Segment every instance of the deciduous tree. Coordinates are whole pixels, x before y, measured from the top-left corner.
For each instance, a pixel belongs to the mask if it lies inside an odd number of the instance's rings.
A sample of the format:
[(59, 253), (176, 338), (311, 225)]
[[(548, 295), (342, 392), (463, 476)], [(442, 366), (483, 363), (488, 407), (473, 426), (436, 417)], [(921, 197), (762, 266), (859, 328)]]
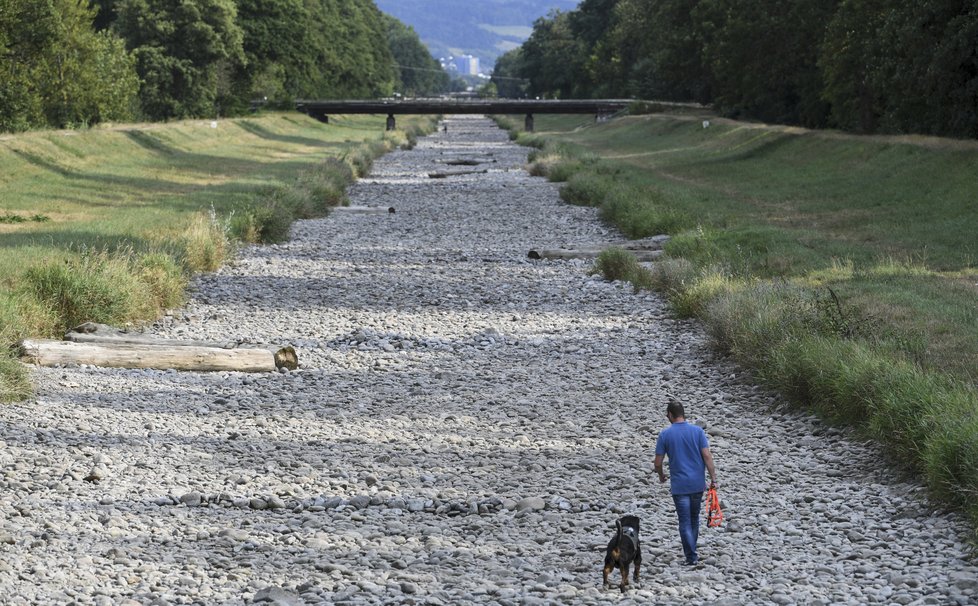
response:
[(141, 108), (150, 119), (161, 119), (212, 116), (222, 113), (221, 100), (231, 97), (229, 73), (244, 63), (242, 32), (236, 21), (236, 7), (233, 0), (119, 0), (117, 7), (118, 17), (114, 26), (135, 55), (137, 70), (143, 82), (140, 92)]

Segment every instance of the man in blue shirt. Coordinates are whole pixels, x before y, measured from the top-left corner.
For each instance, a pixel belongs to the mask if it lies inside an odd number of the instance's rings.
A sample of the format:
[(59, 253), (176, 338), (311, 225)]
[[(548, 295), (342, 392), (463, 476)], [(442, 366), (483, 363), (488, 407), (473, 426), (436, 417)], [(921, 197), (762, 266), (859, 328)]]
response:
[(709, 472), (712, 487), (716, 485), (716, 473), (706, 434), (699, 426), (686, 423), (684, 408), (679, 402), (670, 401), (667, 407), (667, 417), (671, 424), (659, 434), (656, 444), (654, 467), (659, 476), (660, 482), (664, 483), (667, 477), (663, 471), (663, 459), (668, 456), (672, 494), (678, 517), (680, 534), (686, 565), (694, 565), (698, 562), (697, 547), (700, 511), (705, 484), (705, 471)]

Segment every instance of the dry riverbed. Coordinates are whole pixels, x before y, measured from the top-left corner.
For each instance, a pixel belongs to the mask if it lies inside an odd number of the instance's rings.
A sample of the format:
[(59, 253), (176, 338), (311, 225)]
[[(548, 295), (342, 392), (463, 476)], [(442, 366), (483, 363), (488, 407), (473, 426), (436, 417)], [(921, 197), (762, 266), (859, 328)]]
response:
[[(522, 171), (527, 154), (484, 118), (458, 116), (412, 151), (392, 152), (350, 191), (354, 206), (395, 207), (395, 214), (344, 214), (298, 223), (286, 245), (245, 248), (229, 266), (196, 282), (192, 302), (147, 330), (171, 338), (295, 345), (301, 364), (299, 371), (257, 375), (73, 368), (37, 369), (38, 399), (0, 409), (0, 604), (605, 604), (974, 604), (978, 598), (978, 570), (969, 562), (964, 522), (932, 508), (920, 487), (901, 479), (879, 451), (803, 414), (787, 410), (727, 361), (714, 357), (699, 326), (671, 318), (660, 297), (589, 276), (590, 262), (529, 260), (527, 250), (616, 240), (591, 210), (561, 204), (556, 186)], [(700, 532), (702, 566), (684, 569), (671, 498), (650, 472), (655, 436), (665, 425), (666, 394), (677, 396), (710, 436), (720, 476), (727, 523)], [(643, 579), (626, 594), (600, 586), (603, 549), (623, 512), (642, 517)], [(430, 180), (428, 173), (457, 171), (458, 161), (484, 172)]]

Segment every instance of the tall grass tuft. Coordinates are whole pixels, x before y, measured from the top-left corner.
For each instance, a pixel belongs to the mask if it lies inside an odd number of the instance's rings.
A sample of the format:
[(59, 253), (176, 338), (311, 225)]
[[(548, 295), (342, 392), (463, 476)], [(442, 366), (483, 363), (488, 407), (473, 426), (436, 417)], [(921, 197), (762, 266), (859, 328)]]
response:
[(170, 255), (160, 252), (155, 252), (141, 255), (135, 265), (134, 269), (139, 280), (148, 287), (156, 306), (161, 310), (176, 307), (184, 302), (187, 280), (186, 274), (175, 259)]
[(624, 187), (609, 187), (607, 194), (603, 197), (600, 207), (600, 215), (603, 221), (613, 225), (620, 225), (626, 236), (638, 239), (663, 234), (675, 234), (690, 228), (695, 224), (688, 214), (669, 205), (657, 192)]
[(650, 288), (652, 281), (651, 273), (637, 261), (635, 255), (626, 250), (619, 247), (610, 247), (599, 254), (591, 271), (592, 274), (598, 274), (610, 281), (624, 281), (632, 283), (636, 291)]
[(212, 207), (210, 213), (198, 213), (193, 217), (178, 243), (179, 253), (186, 270), (192, 273), (213, 271), (220, 267), (231, 253), (232, 246), (229, 237), (229, 226), (220, 221)]
[(33, 393), (33, 388), (26, 368), (11, 355), (4, 355), (0, 352), (0, 402), (12, 402), (28, 399)]
[(609, 197), (614, 186), (614, 182), (610, 177), (589, 171), (582, 171), (570, 176), (565, 185), (561, 187), (559, 194), (561, 199), (567, 203), (582, 206), (594, 206), (601, 207)]
[(53, 310), (57, 318), (56, 329), (65, 330), (88, 321), (112, 324), (123, 324), (157, 316), (159, 306), (153, 295), (151, 286), (140, 279), (131, 255), (110, 254), (104, 251), (90, 251), (77, 256), (68, 257), (62, 262), (49, 262), (28, 269), (25, 275), (25, 287), (43, 304)]

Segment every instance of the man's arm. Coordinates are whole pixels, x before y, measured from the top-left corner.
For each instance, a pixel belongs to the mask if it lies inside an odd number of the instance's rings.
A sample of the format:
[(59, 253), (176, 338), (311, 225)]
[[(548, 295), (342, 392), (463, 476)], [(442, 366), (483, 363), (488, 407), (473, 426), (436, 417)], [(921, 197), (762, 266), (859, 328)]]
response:
[(717, 484), (717, 478), (713, 458), (709, 447), (705, 447), (701, 449), (701, 453), (710, 477), (712, 486)]
[(660, 483), (664, 483), (667, 478), (664, 473), (663, 469), (663, 465), (664, 455), (656, 455), (654, 462), (654, 470), (658, 473), (659, 477)]

